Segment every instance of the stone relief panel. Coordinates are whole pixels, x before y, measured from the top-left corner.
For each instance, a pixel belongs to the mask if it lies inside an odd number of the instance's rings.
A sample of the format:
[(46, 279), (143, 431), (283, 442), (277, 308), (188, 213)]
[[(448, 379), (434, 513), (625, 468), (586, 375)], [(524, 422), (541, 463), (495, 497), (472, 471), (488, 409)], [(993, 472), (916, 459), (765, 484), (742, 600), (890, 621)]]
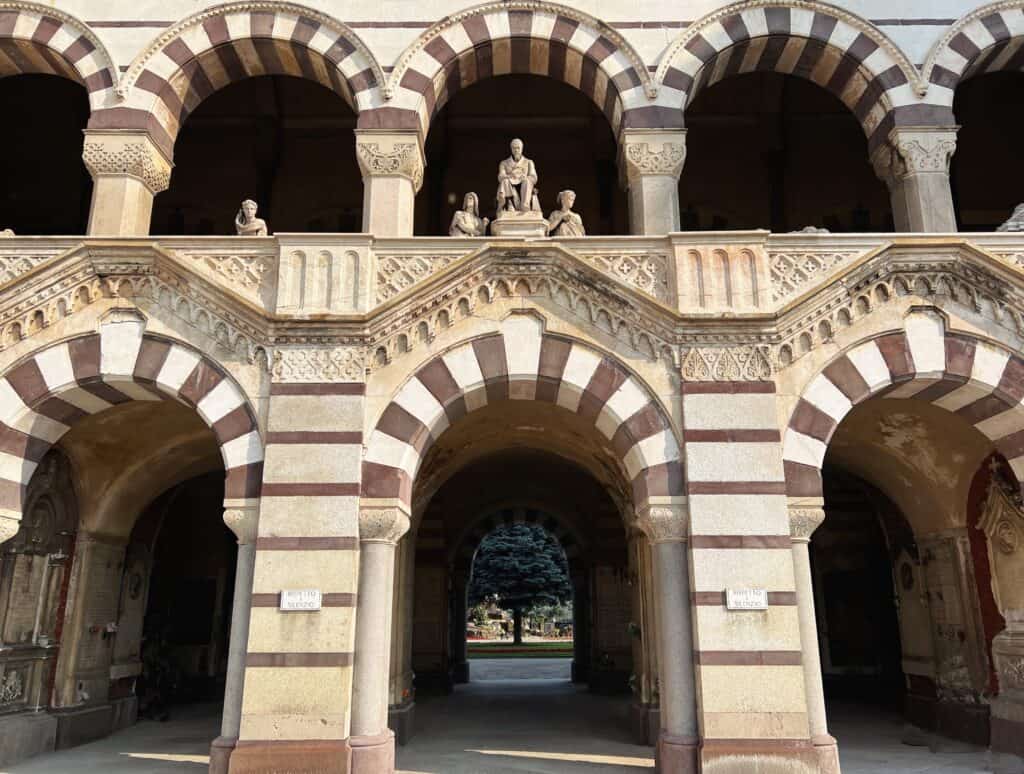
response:
[(301, 317), (318, 314), (342, 314), (367, 311), (365, 283), (369, 241), (364, 237), (335, 239), (328, 242), (291, 237), (280, 241), (280, 252), (276, 311)]
[(677, 250), (676, 257), (681, 309), (684, 313), (693, 312), (753, 311), (766, 305), (767, 277), (763, 269), (765, 260), (763, 242), (746, 245), (722, 244), (688, 246)]
[(609, 253), (592, 253), (580, 254), (580, 258), (603, 273), (663, 303), (671, 302), (670, 286), (669, 263), (667, 254), (644, 252), (633, 253), (611, 252)]
[(216, 283), (264, 308), (268, 308), (272, 303), (276, 285), (277, 248), (272, 244), (252, 245), (240, 244), (238, 239), (206, 240), (181, 243), (170, 241), (160, 243), (170, 249), (186, 265)]
[(844, 265), (851, 262), (858, 254), (854, 252), (837, 252), (829, 251), (815, 252), (795, 251), (775, 252), (769, 251), (769, 260), (773, 302), (783, 302), (800, 295)]
[(376, 303), (380, 304), (445, 268), (466, 254), (464, 249), (460, 251), (446, 254), (377, 254), (376, 293)]
[(774, 372), (770, 347), (766, 345), (747, 345), (743, 346), (715, 348), (709, 347), (684, 348), (681, 359), (681, 373), (684, 381), (757, 381), (770, 380)]
[(0, 243), (0, 288), (49, 261), (53, 260), (76, 245), (81, 240), (55, 239), (35, 239), (23, 241), (19, 239), (17, 244), (12, 244), (5, 241)]
[(271, 371), (276, 382), (364, 382), (366, 368), (363, 348), (358, 347), (290, 347), (275, 349)]

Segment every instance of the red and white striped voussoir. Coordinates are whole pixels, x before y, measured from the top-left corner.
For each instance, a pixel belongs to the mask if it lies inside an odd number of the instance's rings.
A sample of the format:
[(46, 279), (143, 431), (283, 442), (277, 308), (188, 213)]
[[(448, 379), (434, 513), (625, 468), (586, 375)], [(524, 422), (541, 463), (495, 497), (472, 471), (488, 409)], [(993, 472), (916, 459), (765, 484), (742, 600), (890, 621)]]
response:
[(683, 465), (679, 446), (667, 417), (646, 387), (615, 361), (579, 343), (544, 334), (531, 325), (516, 326), (507, 336), (492, 334), (454, 348), (423, 366), (399, 391), (383, 413), (369, 439), (363, 465), (363, 497), (398, 498), (410, 503), (412, 486), (421, 458), (448, 426), (467, 413), (503, 399), (537, 400), (553, 403), (590, 420), (611, 443), (633, 487), (635, 500), (640, 503), (650, 495), (671, 495), (683, 492)]
[(622, 48), (627, 44), (612, 39), (600, 29), (600, 24), (568, 9), (563, 14), (555, 7), (507, 8), (495, 3), (445, 21), (427, 32), (404, 54), (390, 81), (395, 87), (386, 111), (398, 110), (418, 117), (419, 127), (425, 134), (432, 118), (455, 92), (485, 78), (510, 73), (534, 74), (552, 77), (572, 85), (590, 97), (617, 130), (621, 124), (630, 125), (630, 112), (649, 106), (645, 90), (646, 72), (638, 71), (639, 56)]
[(311, 9), (284, 3), (256, 11), (245, 4), (235, 3), (202, 12), (178, 25), (170, 38), (148, 56), (128, 83), (130, 89), (123, 107), (141, 116), (152, 116), (165, 136), (153, 138), (164, 148), (171, 145), (186, 117), (206, 97), (229, 84), (258, 75), (290, 75), (316, 81), (339, 94), (357, 113), (371, 106), (370, 90), (381, 85), (382, 72), (356, 34), (341, 23)]
[(947, 104), (952, 105), (954, 91), (961, 80), (988, 72), (1024, 70), (1024, 3), (1012, 8), (1001, 2), (979, 9), (953, 26), (929, 59), (926, 74), (935, 94)]
[(263, 446), (252, 410), (242, 392), (217, 364), (186, 345), (150, 335), (140, 335), (137, 325), (107, 325), (99, 332), (57, 344), (36, 353), (11, 369), (0, 381), (0, 512), (19, 515), (25, 489), (40, 459), (72, 426), (88, 416), (128, 401), (174, 399), (195, 408), (217, 437), (226, 470), (226, 498), (257, 498), (262, 475)]
[(868, 35), (871, 25), (864, 21), (863, 30), (833, 14), (823, 5), (815, 8), (767, 4), (717, 14), (706, 22), (683, 33), (661, 67), (658, 104), (683, 110), (703, 88), (729, 76), (749, 72), (775, 72), (803, 77), (834, 93), (857, 117), (873, 146), (886, 138), (894, 123), (893, 111), (913, 111), (922, 108), (907, 75), (913, 66), (894, 57), (895, 47), (882, 45), (883, 34)]
[(116, 72), (110, 56), (83, 24), (54, 9), (22, 3), (5, 8), (5, 3), (0, 2), (0, 76), (35, 73), (59, 75), (80, 83), (88, 90), (91, 108), (97, 109), (112, 101), (116, 82)]
[(834, 361), (809, 383), (797, 404), (786, 431), (783, 452), (789, 496), (821, 496), (821, 468), (827, 446), (841, 419), (857, 404), (880, 393), (889, 398), (912, 398), (933, 403), (962, 417), (995, 443), (1019, 478), (1024, 477), (1024, 360), (997, 346), (958, 334), (943, 333), (937, 321), (909, 319), (906, 331), (888, 334), (859, 344)]

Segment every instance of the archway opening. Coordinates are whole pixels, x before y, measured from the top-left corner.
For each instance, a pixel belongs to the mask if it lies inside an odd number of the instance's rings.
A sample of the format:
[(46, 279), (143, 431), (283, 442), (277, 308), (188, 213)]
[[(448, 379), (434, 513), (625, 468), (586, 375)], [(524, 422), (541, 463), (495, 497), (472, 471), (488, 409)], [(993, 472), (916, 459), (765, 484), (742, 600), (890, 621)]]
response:
[(206, 99), (188, 115), (174, 146), (175, 165), (169, 189), (156, 196), (150, 230), (154, 234), (235, 234), (233, 222), (243, 199), (253, 199), (259, 206), (258, 216), (266, 221), (270, 232), (360, 232), (362, 223), (362, 184), (355, 151), (355, 113), (341, 97), (319, 83), (291, 76), (273, 75), (252, 77), (229, 85)]
[(462, 207), (464, 194), (471, 191), (478, 193), (481, 216), (494, 220), (498, 163), (510, 155), (509, 144), (516, 137), (524, 141), (524, 155), (533, 160), (537, 168), (540, 205), (545, 215), (556, 208), (557, 193), (568, 188), (577, 193), (574, 209), (580, 214), (588, 234), (629, 234), (627, 200), (618, 183), (617, 145), (608, 120), (587, 95), (569, 85), (542, 75), (512, 74), (481, 80), (455, 94), (433, 118), (425, 144), (426, 166), (424, 182), (416, 200), (415, 229), (416, 235), (447, 235), (454, 212)]
[[(959, 129), (957, 133), (957, 148), (951, 163), (951, 182), (959, 231), (991, 231), (1007, 220), (1024, 198), (1015, 182), (1024, 177), (1024, 160), (1019, 151), (1019, 128), (1024, 120), (1024, 72), (996, 72), (971, 78), (959, 85), (955, 93), (953, 110)], [(1001, 171), (997, 176), (990, 173), (995, 167)]]
[(0, 144), (9, 151), (0, 156), (0, 230), (9, 228), (19, 235), (79, 235), (86, 233), (92, 189), (92, 180), (82, 160), (84, 131), (90, 114), (88, 94), (82, 85), (61, 76), (37, 74), (24, 74), (0, 78), (0, 101), (9, 120), (0, 121)]
[(888, 192), (872, 171), (864, 130), (849, 109), (834, 94), (803, 78), (769, 72), (758, 72), (728, 77), (701, 90), (686, 110), (687, 158), (678, 184), (682, 230), (768, 229), (779, 233), (813, 227), (838, 232), (893, 231), (893, 223)]

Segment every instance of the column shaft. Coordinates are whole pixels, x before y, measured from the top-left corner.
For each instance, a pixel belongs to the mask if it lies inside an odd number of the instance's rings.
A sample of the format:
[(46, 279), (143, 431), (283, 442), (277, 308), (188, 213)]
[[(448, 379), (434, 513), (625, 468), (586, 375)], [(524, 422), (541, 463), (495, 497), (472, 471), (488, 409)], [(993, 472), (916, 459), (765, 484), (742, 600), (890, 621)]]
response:
[(450, 630), (452, 658), (453, 682), (458, 683), (469, 683), (469, 668), (467, 656), (466, 628), (468, 579), (466, 575), (456, 572), (453, 577), (453, 595), (452, 618)]
[(660, 651), (665, 657), (660, 664), (661, 725), (665, 735), (677, 744), (695, 745), (697, 738), (697, 726), (694, 673), (692, 666), (693, 639), (690, 612), (689, 575), (685, 542), (660, 542), (652, 547), (655, 570), (659, 577), (658, 590), (658, 607)]
[(255, 557), (255, 545), (251, 543), (238, 546), (227, 672), (221, 730), (221, 735), (226, 738), (237, 739), (240, 730), (245, 663), (251, 607), (251, 594)]
[(956, 147), (956, 127), (901, 127), (892, 130), (886, 142), (875, 151), (872, 160), (876, 173), (887, 185), (890, 191), (894, 222), (897, 231), (914, 232), (955, 232), (957, 228), (949, 178), (949, 164)]
[(417, 132), (357, 130), (357, 154), (363, 178), (364, 191), (363, 204), (363, 231), (378, 236), (409, 236), (413, 234), (415, 197), (423, 181), (423, 155)]
[(391, 612), (395, 547), (388, 543), (368, 541), (361, 543), (355, 646), (356, 652), (354, 665), (352, 731), (353, 736), (379, 736), (387, 732), (387, 686), (389, 671)]
[(802, 660), (807, 697), (808, 723), (812, 741), (832, 743), (834, 741), (828, 736), (823, 684), (820, 659), (808, 543), (804, 541), (794, 541), (792, 547), (799, 623), (802, 646)]
[(83, 151), (83, 160), (93, 178), (93, 189), (89, 220), (87, 230), (89, 235), (116, 236), (144, 236), (149, 234), (154, 196), (169, 186), (172, 165), (156, 147), (144, 132), (100, 131), (87, 131)]

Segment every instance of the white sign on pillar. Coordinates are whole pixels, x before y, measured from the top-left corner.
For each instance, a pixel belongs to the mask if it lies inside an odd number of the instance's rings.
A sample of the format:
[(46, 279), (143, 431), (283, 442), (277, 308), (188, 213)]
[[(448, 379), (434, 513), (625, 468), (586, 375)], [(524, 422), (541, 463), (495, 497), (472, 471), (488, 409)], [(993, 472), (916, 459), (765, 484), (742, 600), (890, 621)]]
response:
[(768, 604), (767, 591), (763, 589), (726, 589), (726, 608), (729, 610), (768, 610)]
[(296, 590), (282, 590), (280, 595), (279, 610), (284, 611), (317, 611), (321, 610), (322, 600), (322, 595), (320, 589), (300, 589)]

